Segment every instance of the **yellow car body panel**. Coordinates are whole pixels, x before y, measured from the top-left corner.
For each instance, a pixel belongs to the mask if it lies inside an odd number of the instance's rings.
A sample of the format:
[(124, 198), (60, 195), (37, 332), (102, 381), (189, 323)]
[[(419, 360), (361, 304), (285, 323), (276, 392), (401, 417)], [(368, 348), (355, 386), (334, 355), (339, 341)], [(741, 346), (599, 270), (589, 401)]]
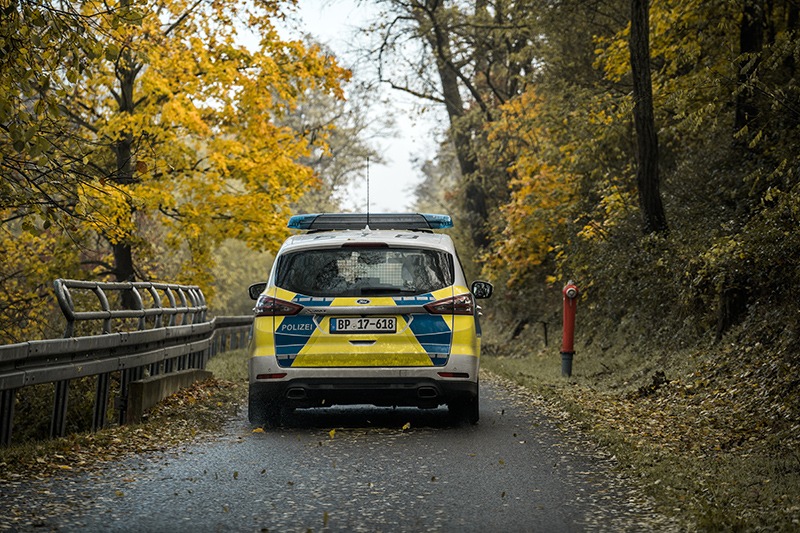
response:
[[(403, 304), (410, 302), (418, 303), (420, 295), (412, 298), (394, 297), (373, 297), (369, 298), (343, 297), (313, 299), (279, 288), (273, 288), (274, 297), (288, 302), (320, 304), (327, 308), (366, 309), (370, 307), (381, 307), (380, 316), (390, 316), (396, 318), (396, 331), (391, 333), (357, 334), (340, 335), (331, 332), (331, 316), (318, 316), (313, 318), (292, 316), (256, 317), (255, 335), (257, 347), (252, 356), (284, 355), (291, 363), (280, 365), (300, 368), (307, 367), (412, 367), (435, 366), (430, 353), (435, 352), (440, 364), (450, 355), (455, 337), (454, 323), (460, 323), (458, 337), (469, 355), (477, 356), (477, 350), (466, 339), (470, 334), (475, 335), (474, 320), (472, 316), (434, 315), (406, 314)], [(469, 292), (465, 287), (447, 287), (422, 296), (430, 302)], [(433, 336), (436, 341), (423, 343), (420, 339), (430, 341)], [(284, 347), (284, 354), (275, 347)], [(351, 316), (337, 314), (336, 318)], [(368, 300), (369, 304), (358, 303)], [(466, 323), (473, 323), (472, 329)]]

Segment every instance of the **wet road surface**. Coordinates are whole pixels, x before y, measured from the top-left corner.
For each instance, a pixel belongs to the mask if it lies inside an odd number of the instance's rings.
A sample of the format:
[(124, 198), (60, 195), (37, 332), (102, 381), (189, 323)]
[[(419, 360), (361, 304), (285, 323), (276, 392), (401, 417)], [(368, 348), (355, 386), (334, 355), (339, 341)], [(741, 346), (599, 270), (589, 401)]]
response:
[(0, 506), (24, 498), (27, 506), (41, 506), (40, 520), (12, 526), (18, 531), (129, 531), (134, 532), (305, 531), (503, 531), (507, 532), (596, 531), (643, 531), (671, 529), (669, 522), (651, 512), (649, 504), (614, 468), (614, 460), (574, 432), (560, 427), (556, 419), (545, 415), (543, 399), (491, 376), (481, 384), (481, 422), (476, 426), (454, 424), (445, 410), (385, 409), (363, 407), (297, 411), (283, 428), (254, 433), (247, 423), (245, 413), (230, 422), (224, 434), (168, 452), (107, 464), (101, 471), (52, 480), (30, 487), (30, 495), (0, 494)]

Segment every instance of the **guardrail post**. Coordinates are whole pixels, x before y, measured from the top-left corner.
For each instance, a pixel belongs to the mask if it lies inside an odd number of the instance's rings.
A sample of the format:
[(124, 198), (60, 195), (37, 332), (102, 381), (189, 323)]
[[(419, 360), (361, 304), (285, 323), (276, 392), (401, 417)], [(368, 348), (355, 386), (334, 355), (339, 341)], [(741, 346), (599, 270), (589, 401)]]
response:
[(11, 441), (14, 413), (14, 409), (17, 389), (9, 389), (0, 391), (0, 446), (6, 446), (10, 445)]
[[(133, 285), (131, 289), (131, 293), (133, 296), (133, 302), (136, 306), (133, 308), (140, 310), (144, 310), (144, 306), (142, 298), (135, 285)], [(138, 329), (142, 330), (146, 329), (146, 318), (144, 314), (139, 319), (138, 325)]]
[(51, 420), (50, 435), (51, 438), (64, 437), (66, 428), (66, 420), (69, 386), (70, 379), (55, 382), (55, 392), (54, 397), (53, 412)]
[(119, 397), (116, 402), (116, 406), (118, 410), (118, 423), (124, 426), (127, 422), (127, 417), (129, 402), (128, 403), (129, 395), (130, 383), (142, 379), (143, 375), (143, 367), (136, 367), (132, 368), (128, 368), (121, 371), (121, 380)]
[(96, 432), (104, 428), (106, 423), (109, 393), (110, 373), (97, 374), (96, 392), (95, 397), (93, 418), (92, 427), (92, 431)]
[(115, 406), (118, 412), (118, 425), (124, 425), (127, 420), (128, 394), (129, 384), (131, 380), (131, 369), (125, 369), (120, 372), (120, 389), (119, 394), (115, 402)]

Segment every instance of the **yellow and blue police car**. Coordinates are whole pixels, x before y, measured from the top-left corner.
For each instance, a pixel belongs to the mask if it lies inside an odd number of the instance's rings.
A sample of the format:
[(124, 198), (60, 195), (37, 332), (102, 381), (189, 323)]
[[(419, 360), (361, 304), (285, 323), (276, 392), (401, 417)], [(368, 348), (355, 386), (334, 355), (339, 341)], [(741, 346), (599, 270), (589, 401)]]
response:
[(250, 297), (256, 301), (253, 331), (249, 345), (249, 422), (259, 426), (278, 426), (286, 409), (361, 404), (431, 408), (447, 405), (452, 415), (476, 424), (479, 418), (479, 378), (480, 335), (479, 314), (475, 299), (491, 297), (492, 284), (476, 280), (469, 289), (451, 237), (433, 231), (453, 227), (448, 215), (404, 214), (317, 214), (293, 216), (288, 227), (306, 231), (287, 239), (278, 252), (267, 283), (256, 283), (249, 288)]

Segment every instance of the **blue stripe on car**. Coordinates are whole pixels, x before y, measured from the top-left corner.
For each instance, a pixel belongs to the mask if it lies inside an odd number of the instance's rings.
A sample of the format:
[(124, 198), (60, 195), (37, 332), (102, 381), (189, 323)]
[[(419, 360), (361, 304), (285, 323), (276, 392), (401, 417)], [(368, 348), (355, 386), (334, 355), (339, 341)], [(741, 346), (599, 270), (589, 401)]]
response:
[(447, 363), (452, 339), (452, 331), (444, 317), (440, 316), (420, 315), (414, 315), (409, 326), (418, 341), (428, 354), (434, 366), (443, 366)]
[(393, 297), (395, 304), (399, 306), (407, 306), (416, 305), (414, 306), (424, 305), (433, 302), (435, 299), (432, 294), (428, 293), (428, 294), (419, 295), (403, 297)]
[(300, 304), (306, 306), (315, 306), (322, 307), (331, 305), (335, 298), (333, 297), (316, 297), (297, 295), (291, 300), (295, 303)]

